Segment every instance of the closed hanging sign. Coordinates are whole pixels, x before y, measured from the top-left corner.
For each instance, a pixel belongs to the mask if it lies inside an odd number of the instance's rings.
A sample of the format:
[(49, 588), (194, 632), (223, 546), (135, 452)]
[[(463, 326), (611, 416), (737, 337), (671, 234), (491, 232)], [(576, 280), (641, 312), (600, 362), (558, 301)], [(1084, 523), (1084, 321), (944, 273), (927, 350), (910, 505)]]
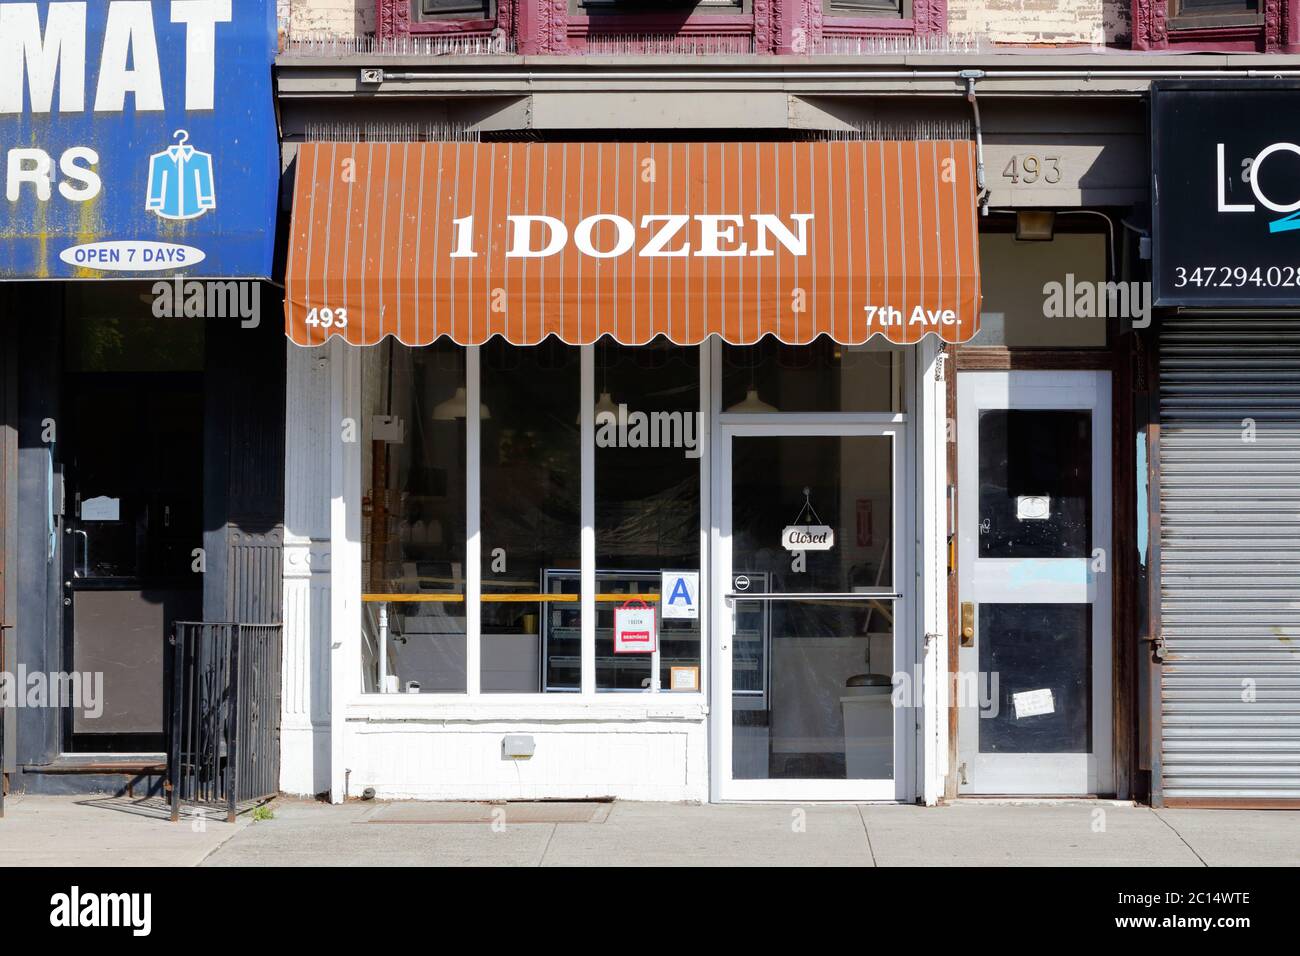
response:
[(812, 503), (810, 487), (803, 488), (804, 504), (794, 523), (782, 529), (782, 545), (785, 550), (793, 552), (812, 551), (828, 551), (834, 548), (835, 537), (833, 528), (823, 523)]
[(641, 602), (630, 602), (615, 609), (614, 616), (614, 654), (652, 653), (657, 650), (657, 634), (654, 608)]
[(792, 525), (783, 529), (782, 538), (784, 548), (789, 551), (828, 551), (834, 548), (834, 532), (832, 528), (826, 525)]

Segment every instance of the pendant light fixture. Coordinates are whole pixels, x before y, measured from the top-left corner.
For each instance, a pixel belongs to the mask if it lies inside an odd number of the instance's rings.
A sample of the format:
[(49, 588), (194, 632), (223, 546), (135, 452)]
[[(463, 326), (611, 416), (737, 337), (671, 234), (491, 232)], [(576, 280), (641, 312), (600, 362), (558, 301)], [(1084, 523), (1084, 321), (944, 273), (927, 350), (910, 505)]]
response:
[(724, 409), (724, 412), (751, 413), (775, 413), (779, 409), (761, 400), (759, 396), (756, 379), (757, 351), (760, 346), (756, 344), (748, 347), (748, 351), (751, 358), (750, 367), (750, 382), (744, 399)]
[[(434, 406), (433, 417), (435, 421), (451, 421), (467, 418), (467, 392), (465, 387), (461, 386), (456, 389), (453, 396)], [(490, 420), (491, 416), (489, 408), (486, 404), (480, 403), (480, 420)]]
[[(433, 420), (438, 421), (450, 421), (466, 419), (468, 411), (467, 391), (464, 385), (456, 388), (452, 396), (436, 405), (433, 410)], [(489, 407), (484, 403), (480, 403), (480, 420), (486, 421), (491, 419)], [(464, 362), (464, 351), (461, 349), (461, 361)]]
[(598, 420), (602, 414), (607, 414), (616, 418), (618, 414), (618, 409), (609, 391), (602, 391), (595, 405), (595, 415)]
[[(597, 401), (594, 407), (594, 414), (597, 419), (603, 414), (607, 414), (617, 418), (618, 412), (618, 406), (614, 401), (607, 385), (607, 361), (605, 351), (606, 346), (603, 338), (597, 345), (597, 352), (601, 375), (601, 390)], [(581, 411), (577, 419), (577, 424), (581, 425)]]
[(751, 387), (747, 391), (744, 399), (726, 408), (725, 412), (756, 413), (773, 413), (778, 411), (775, 407), (761, 400), (756, 387)]

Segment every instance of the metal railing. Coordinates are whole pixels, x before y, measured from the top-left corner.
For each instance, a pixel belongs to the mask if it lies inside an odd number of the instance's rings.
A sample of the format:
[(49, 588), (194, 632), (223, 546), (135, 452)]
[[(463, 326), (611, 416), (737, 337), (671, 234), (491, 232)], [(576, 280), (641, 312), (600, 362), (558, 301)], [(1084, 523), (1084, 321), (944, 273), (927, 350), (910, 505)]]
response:
[(202, 808), (223, 809), (232, 823), (241, 808), (270, 799), (278, 792), (282, 625), (256, 624), (176, 622), (172, 638), (172, 681), (170, 733), (168, 752), (168, 785), (173, 822), (179, 819), (182, 802)]

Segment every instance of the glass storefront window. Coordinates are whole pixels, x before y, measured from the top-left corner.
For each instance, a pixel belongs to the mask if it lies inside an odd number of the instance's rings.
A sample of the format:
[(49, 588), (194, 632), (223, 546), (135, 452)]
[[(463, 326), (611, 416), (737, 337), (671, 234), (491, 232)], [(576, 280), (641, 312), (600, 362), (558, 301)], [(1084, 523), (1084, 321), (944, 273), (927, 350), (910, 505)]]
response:
[(861, 346), (842, 346), (824, 335), (807, 346), (788, 346), (770, 336), (751, 346), (722, 346), (722, 410), (725, 414), (787, 412), (900, 412), (903, 407), (903, 349), (873, 340)]
[(675, 668), (680, 680), (699, 688), (700, 648), (699, 619), (665, 619), (662, 612), (662, 571), (700, 572), (700, 438), (699, 349), (675, 346), (664, 338), (640, 347), (626, 347), (606, 338), (596, 345), (595, 483), (597, 588), (596, 681), (598, 691), (637, 691), (651, 688), (654, 679), (652, 655), (614, 653), (614, 613), (620, 602), (613, 595), (640, 595), (656, 608), (659, 636), (658, 679), (661, 689), (670, 689)]
[[(420, 349), (389, 342), (365, 353), (362, 380), (363, 553), (365, 596), (364, 692), (523, 694), (601, 692), (701, 692), (707, 568), (702, 566), (702, 469), (705, 399), (700, 390), (702, 350), (661, 339), (634, 348), (606, 338), (585, 350), (553, 339), (525, 348), (494, 339), (473, 352), (445, 341)], [(891, 666), (889, 591), (894, 584), (893, 449), (888, 435), (735, 437), (735, 573), (748, 576), (754, 591), (809, 595), (758, 613), (742, 600), (739, 616), (759, 623), (736, 638), (736, 693), (767, 697), (781, 657), (808, 649), (794, 637), (821, 632), (844, 641), (840, 684)], [(793, 350), (771, 340), (749, 349), (724, 348), (722, 399), (752, 396), (780, 411), (901, 413), (903, 387), (901, 353), (886, 345), (844, 349), (826, 340)], [(642, 603), (654, 608), (658, 640), (652, 653), (616, 653), (615, 620), (620, 605)], [(834, 527), (839, 546), (830, 551), (808, 550), (794, 563), (779, 541), (785, 525), (798, 522), (806, 502), (817, 521)], [(676, 573), (693, 582), (695, 615), (665, 618), (664, 576)], [(862, 594), (850, 608), (823, 608), (819, 593)], [(592, 524), (584, 539), (584, 506)]]
[(368, 594), (389, 596), (384, 602), (369, 600), (365, 603), (363, 654), (364, 689), (370, 692), (465, 693), (466, 687), (465, 537), (466, 529), (466, 455), (465, 363), (463, 350), (445, 343), (414, 349), (391, 342), (366, 353), (363, 377), (363, 577)]
[(580, 542), (581, 538), (580, 351), (551, 338), (537, 347), (517, 347), (496, 338), (481, 350), (481, 530), (482, 601), (481, 686), (484, 693), (553, 691), (578, 692), (581, 686)]

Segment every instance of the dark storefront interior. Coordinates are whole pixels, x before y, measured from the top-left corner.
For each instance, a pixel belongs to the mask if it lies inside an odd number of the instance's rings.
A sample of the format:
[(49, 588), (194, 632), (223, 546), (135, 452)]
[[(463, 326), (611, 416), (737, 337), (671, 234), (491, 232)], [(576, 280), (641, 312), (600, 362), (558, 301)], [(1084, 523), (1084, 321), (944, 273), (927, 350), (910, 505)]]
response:
[[(6, 752), (28, 791), (82, 789), (100, 779), (83, 773), (155, 766), (166, 746), (171, 686), (169, 640), (176, 620), (278, 622), (283, 500), (284, 341), (279, 325), (227, 319), (155, 318), (152, 283), (23, 284), (9, 288), (0, 320), (22, 359), (7, 382), (17, 405), (13, 431), (17, 485), (13, 500), (19, 519), (0, 526), (16, 543), (2, 577), (17, 600), (2, 604), (10, 621), (10, 653), (31, 673), (75, 675), (84, 690), (59, 699), (62, 706), (25, 712)], [(53, 321), (24, 321), (33, 314), (53, 317)]]

